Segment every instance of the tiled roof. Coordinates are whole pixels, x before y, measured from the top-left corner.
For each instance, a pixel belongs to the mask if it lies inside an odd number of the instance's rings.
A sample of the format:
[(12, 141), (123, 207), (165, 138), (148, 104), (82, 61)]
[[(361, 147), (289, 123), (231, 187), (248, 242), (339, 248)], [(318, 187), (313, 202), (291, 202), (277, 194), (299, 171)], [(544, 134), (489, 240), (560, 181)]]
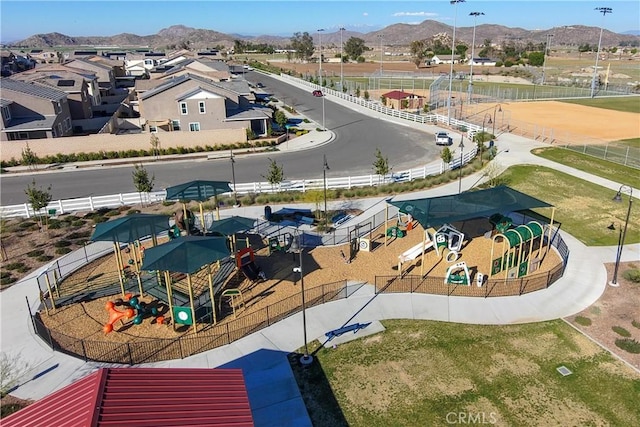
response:
[(69, 63), (67, 63), (69, 67), (73, 67), (73, 63), (75, 62), (79, 63), (78, 65), (84, 64), (98, 68), (108, 71), (112, 70), (112, 67), (106, 65), (99, 62), (91, 61), (85, 58), (75, 58)]
[(246, 427), (254, 425), (243, 374), (241, 369), (195, 369), (139, 368), (103, 368), (2, 420), (3, 427), (33, 426), (82, 427), (132, 426), (141, 427), (186, 426), (223, 426)]
[(402, 100), (407, 98), (414, 97), (421, 98), (421, 96), (415, 94), (402, 91), (394, 90), (395, 91), (388, 92), (382, 95), (387, 99)]
[(6, 107), (13, 103), (13, 101), (12, 100), (8, 100), (3, 98), (0, 98), (0, 107)]
[(52, 130), (57, 117), (52, 115), (45, 115), (47, 116), (13, 117), (7, 126), (1, 131), (5, 132), (28, 131), (41, 131)]
[(67, 94), (64, 92), (54, 88), (32, 82), (30, 83), (23, 82), (7, 78), (5, 78), (0, 81), (0, 87), (3, 91), (7, 90), (33, 96), (55, 101), (59, 101), (66, 98)]

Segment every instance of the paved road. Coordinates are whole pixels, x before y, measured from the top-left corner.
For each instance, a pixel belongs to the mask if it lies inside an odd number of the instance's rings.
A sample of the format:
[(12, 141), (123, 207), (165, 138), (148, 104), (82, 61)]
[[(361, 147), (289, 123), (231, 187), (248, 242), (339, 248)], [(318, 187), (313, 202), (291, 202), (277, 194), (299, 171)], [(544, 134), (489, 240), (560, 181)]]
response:
[[(433, 145), (433, 135), (410, 127), (368, 116), (328, 100), (325, 103), (325, 125), (335, 133), (336, 137), (333, 142), (317, 149), (298, 152), (274, 153), (236, 158), (235, 171), (237, 182), (248, 182), (263, 181), (268, 167), (267, 155), (283, 165), (286, 179), (322, 178), (322, 155), (326, 154), (330, 168), (327, 177), (372, 174), (375, 149), (379, 147), (395, 171), (404, 170), (425, 164), (439, 157), (439, 149)], [(76, 170), (60, 173), (39, 173), (33, 177), (26, 176), (14, 177), (3, 175), (1, 183), (0, 205), (8, 205), (26, 202), (24, 190), (35, 176), (38, 185), (52, 185), (51, 193), (54, 199), (62, 199), (132, 192), (136, 192), (131, 175), (131, 166), (116, 168), (99, 168), (88, 170)], [(231, 167), (228, 160), (192, 160), (148, 165), (147, 170), (155, 176), (155, 188), (160, 189), (193, 179), (231, 180)], [(322, 99), (314, 97), (307, 91), (258, 73), (248, 73), (247, 78), (252, 81), (265, 83), (265, 90), (278, 98), (295, 104), (300, 113), (317, 122), (322, 123)]]

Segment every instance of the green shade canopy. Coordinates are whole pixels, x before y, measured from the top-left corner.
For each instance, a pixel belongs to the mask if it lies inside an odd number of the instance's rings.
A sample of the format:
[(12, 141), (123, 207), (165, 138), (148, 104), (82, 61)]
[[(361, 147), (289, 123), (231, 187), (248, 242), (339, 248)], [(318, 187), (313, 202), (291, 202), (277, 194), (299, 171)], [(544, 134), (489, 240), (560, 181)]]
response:
[(145, 251), (142, 270), (153, 271), (153, 270), (164, 271), (177, 272), (189, 274), (196, 272), (204, 266), (225, 258), (230, 255), (226, 237), (182, 236), (161, 245), (150, 248)]
[(211, 181), (197, 180), (170, 187), (166, 189), (166, 200), (174, 200), (197, 201), (202, 202), (206, 201), (212, 197), (220, 194), (232, 192), (229, 182), (223, 181)]
[(165, 215), (149, 214), (133, 214), (120, 218), (97, 224), (93, 233), (90, 239), (92, 241), (111, 241), (121, 243), (128, 243), (136, 241), (149, 236), (156, 235), (169, 229), (169, 216)]
[(228, 236), (232, 235), (238, 232), (245, 231), (253, 228), (255, 221), (254, 219), (238, 216), (234, 216), (216, 221), (209, 227), (207, 231), (212, 232), (216, 232)]
[(514, 212), (528, 209), (554, 206), (545, 202), (505, 186), (501, 186), (493, 188), (475, 191), (470, 191), (459, 194), (430, 198), (399, 201), (389, 201), (392, 205), (398, 207), (401, 212), (411, 214), (421, 225), (425, 229), (432, 227), (437, 228), (444, 224), (476, 218), (489, 217), (498, 212)]

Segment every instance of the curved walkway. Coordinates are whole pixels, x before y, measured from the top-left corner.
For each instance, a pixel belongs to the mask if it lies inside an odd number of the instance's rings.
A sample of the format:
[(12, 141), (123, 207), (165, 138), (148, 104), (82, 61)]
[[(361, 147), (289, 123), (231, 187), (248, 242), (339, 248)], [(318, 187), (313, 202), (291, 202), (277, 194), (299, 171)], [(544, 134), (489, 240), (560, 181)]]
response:
[[(616, 247), (588, 247), (566, 233), (561, 233), (570, 250), (570, 257), (563, 277), (547, 289), (519, 296), (486, 298), (453, 297), (417, 294), (381, 294), (376, 296), (372, 285), (352, 283), (353, 294), (346, 299), (307, 309), (307, 330), (310, 341), (323, 336), (326, 332), (349, 323), (399, 318), (420, 319), (482, 324), (501, 324), (535, 322), (570, 316), (588, 307), (600, 297), (606, 286), (607, 276), (603, 263), (615, 261)], [(151, 364), (160, 367), (241, 367), (244, 371), (255, 422), (258, 426), (311, 425), (299, 392), (291, 373), (286, 355), (303, 346), (302, 321), (299, 313), (229, 345), (184, 359)], [(31, 368), (21, 379), (21, 386), (11, 393), (20, 398), (39, 399), (93, 371), (102, 364), (87, 362), (53, 351), (34, 334), (25, 297), (29, 299), (33, 310), (39, 303), (36, 279), (42, 268), (0, 294), (2, 322), (0, 340), (3, 352), (16, 355)], [(499, 153), (495, 161), (502, 167), (525, 163), (543, 165), (562, 171), (616, 191), (620, 187), (617, 183), (533, 156), (528, 152), (533, 148), (546, 145), (505, 133), (498, 140)], [(458, 181), (434, 189), (396, 197), (401, 198), (431, 197), (458, 192)], [(259, 216), (263, 214), (263, 207), (241, 207), (223, 212), (229, 215)], [(640, 244), (624, 246), (622, 261), (640, 260)], [(462, 179), (463, 191), (473, 187), (484, 178), (478, 173)], [(375, 208), (384, 197), (360, 201), (362, 208)]]

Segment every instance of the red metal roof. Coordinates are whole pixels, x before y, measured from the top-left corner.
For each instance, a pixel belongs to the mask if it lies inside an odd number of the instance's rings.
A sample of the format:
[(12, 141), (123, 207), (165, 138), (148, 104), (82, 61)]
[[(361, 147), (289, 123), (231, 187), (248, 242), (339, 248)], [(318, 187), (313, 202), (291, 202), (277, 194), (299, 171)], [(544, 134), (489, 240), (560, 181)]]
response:
[(2, 420), (2, 427), (48, 426), (65, 427), (100, 427), (133, 425), (137, 427), (188, 426), (226, 426), (241, 427), (254, 425), (241, 369), (183, 369), (145, 368), (103, 368)]
[(411, 97), (422, 98), (422, 96), (407, 92), (396, 90), (385, 93), (385, 94), (381, 95), (388, 99), (402, 100)]

